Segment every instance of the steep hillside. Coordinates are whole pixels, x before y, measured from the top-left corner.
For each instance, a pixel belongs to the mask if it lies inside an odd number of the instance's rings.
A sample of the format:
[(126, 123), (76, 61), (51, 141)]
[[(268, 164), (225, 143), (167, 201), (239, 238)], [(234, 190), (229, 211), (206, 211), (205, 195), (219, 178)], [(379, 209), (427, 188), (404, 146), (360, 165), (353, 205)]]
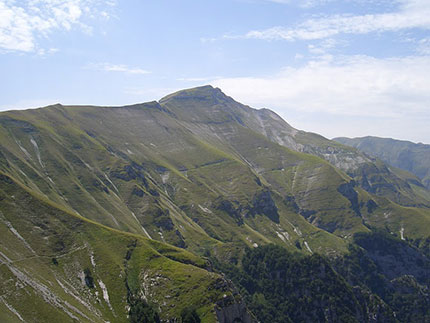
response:
[[(0, 161), (1, 170), (15, 177), (19, 182), (72, 212), (117, 229), (135, 233), (200, 252), (224, 243), (239, 243), (250, 246), (272, 242), (294, 248), (296, 243), (307, 243), (312, 251), (331, 252), (342, 251), (344, 243), (339, 239), (359, 231), (368, 231), (366, 225), (380, 225), (380, 218), (389, 215), (384, 224), (397, 233), (404, 227), (405, 235), (425, 236), (428, 232), (415, 228), (429, 221), (428, 210), (409, 207), (426, 205), (426, 200), (416, 195), (407, 183), (382, 164), (371, 160), (356, 151), (313, 134), (298, 132), (269, 110), (257, 110), (241, 105), (211, 86), (177, 92), (159, 101), (123, 107), (55, 106), (35, 110), (6, 112), (0, 115), (1, 134)], [(403, 211), (404, 206), (416, 215), (412, 223)], [(410, 231), (408, 225), (416, 226)], [(321, 151), (332, 151), (331, 155)], [(327, 159), (332, 165), (319, 157)]]
[[(407, 240), (423, 246), (429, 238), (430, 210), (425, 188), (418, 194), (407, 172), (402, 173), (356, 150), (317, 135), (296, 130), (270, 110), (256, 110), (238, 103), (217, 89), (207, 86), (173, 93), (159, 101), (120, 107), (64, 106), (59, 104), (40, 109), (0, 113), (0, 227), (2, 231), (0, 250), (3, 280), (1, 302), (5, 320), (55, 317), (60, 311), (63, 319), (125, 321), (143, 315), (158, 315), (163, 319), (179, 318), (183, 313), (195, 313), (204, 321), (227, 321), (236, 317), (249, 322), (253, 320), (232, 285), (219, 274), (215, 274), (204, 256), (222, 264), (233, 263), (240, 269), (248, 251), (272, 244), (305, 257), (316, 253), (334, 260), (348, 255), (355, 236), (382, 228), (407, 244)], [(349, 314), (369, 306), (365, 294), (360, 293), (345, 311)], [(350, 293), (349, 288), (331, 268), (334, 285)], [(318, 306), (321, 310), (327, 303), (321, 299)], [(320, 258), (310, 264), (321, 266)]]
[[(193, 307), (205, 322), (215, 322), (217, 315), (222, 315), (225, 307), (216, 304), (229, 298), (231, 306), (241, 306), (230, 285), (220, 275), (210, 272), (206, 261), (184, 250), (146, 239), (140, 235), (123, 233), (97, 224), (75, 215), (41, 195), (29, 191), (9, 176), (0, 173), (0, 230), (1, 234), (0, 255), (0, 309), (0, 322), (24, 321), (29, 322), (76, 322), (129, 322), (128, 315), (139, 309), (152, 306), (164, 320), (179, 317), (184, 308)], [(249, 318), (245, 310), (241, 318)]]
[(410, 172), (417, 176), (421, 180), (423, 185), (428, 189), (430, 188), (430, 145), (423, 144), (421, 143), (417, 144), (407, 141), (402, 141), (389, 138), (384, 138), (372, 137), (357, 138), (335, 138), (334, 140), (343, 144), (356, 148), (369, 155), (380, 159), (388, 164)]
[(253, 110), (254, 114), (254, 119), (259, 120), (259, 124), (252, 125), (255, 129), (273, 141), (296, 151), (303, 152), (318, 156), (326, 160), (336, 167), (342, 170), (355, 180), (360, 187), (370, 193), (387, 198), (395, 202), (404, 206), (430, 206), (430, 196), (417, 194), (414, 183), (410, 182), (383, 163), (359, 150), (325, 138), (317, 134), (301, 131), (293, 128), (272, 111), (265, 109), (261, 110)]
[[(285, 182), (296, 184), (299, 178), (309, 189), (306, 194), (306, 198), (313, 193), (318, 196), (312, 202), (323, 203), (324, 196), (328, 196), (328, 211), (324, 215), (316, 209), (305, 205), (307, 199), (302, 195), (297, 198), (299, 213), (318, 226), (333, 233), (337, 228), (351, 225), (336, 223), (340, 218), (345, 219), (345, 212), (340, 211), (341, 215), (332, 208), (336, 203), (335, 195), (340, 192), (350, 203), (350, 208), (370, 225), (381, 225), (380, 218), (384, 218), (387, 223), (409, 222), (411, 218), (398, 216), (405, 213), (405, 207), (414, 214), (421, 213), (428, 214), (429, 198), (426, 192), (418, 195), (415, 188), (404, 175), (392, 170), (380, 161), (373, 159), (353, 148), (348, 147), (315, 134), (296, 130), (273, 112), (267, 109), (257, 110), (243, 105), (224, 95), (220, 90), (209, 87), (204, 87), (177, 92), (159, 101), (162, 106), (175, 112), (189, 130), (222, 149), (226, 149), (226, 143), (233, 147), (233, 152), (252, 167), (256, 172), (267, 180), (271, 186), (285, 194), (289, 188), (285, 189)], [(296, 173), (296, 169), (278, 165), (281, 158), (274, 154), (274, 148), (279, 145), (300, 152), (316, 156), (324, 159), (334, 166), (318, 170), (319, 178), (313, 178), (307, 174)], [(247, 153), (243, 151), (248, 142), (255, 146), (255, 131), (276, 145), (258, 145), (256, 150)], [(350, 182), (336, 188), (337, 192), (325, 190), (331, 180), (335, 181), (336, 175), (330, 174), (329, 168)], [(377, 215), (377, 201), (388, 208)], [(413, 221), (422, 224), (423, 217), (417, 216)], [(336, 220), (327, 219), (327, 213), (331, 213)], [(263, 159), (255, 159), (263, 153)], [(313, 159), (323, 165), (321, 159)], [(397, 228), (392, 231), (401, 230), (402, 224)], [(242, 131), (251, 133), (241, 136)], [(279, 162), (269, 166), (268, 162)], [(294, 202), (297, 196), (293, 193)], [(391, 214), (396, 214), (392, 220)], [(427, 235), (424, 229), (423, 234)], [(325, 175), (325, 179), (320, 178)]]

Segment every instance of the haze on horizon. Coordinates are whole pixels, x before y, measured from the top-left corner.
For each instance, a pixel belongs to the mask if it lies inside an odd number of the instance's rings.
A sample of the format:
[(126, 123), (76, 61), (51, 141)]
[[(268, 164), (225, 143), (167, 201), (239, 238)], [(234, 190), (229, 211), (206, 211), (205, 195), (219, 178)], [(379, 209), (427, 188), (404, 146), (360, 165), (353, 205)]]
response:
[(267, 0), (175, 1), (55, 0), (0, 0), (0, 65), (3, 75), (0, 110), (18, 109), (43, 106), (59, 102), (65, 104), (121, 105), (154, 100), (179, 89), (208, 84), (218, 87), (238, 101), (256, 108), (266, 107), (275, 111), (296, 128), (319, 133), (329, 138), (341, 136), (352, 137), (374, 135), (430, 144), (428, 125), (430, 121), (430, 4), (429, 0), (304, 0)]

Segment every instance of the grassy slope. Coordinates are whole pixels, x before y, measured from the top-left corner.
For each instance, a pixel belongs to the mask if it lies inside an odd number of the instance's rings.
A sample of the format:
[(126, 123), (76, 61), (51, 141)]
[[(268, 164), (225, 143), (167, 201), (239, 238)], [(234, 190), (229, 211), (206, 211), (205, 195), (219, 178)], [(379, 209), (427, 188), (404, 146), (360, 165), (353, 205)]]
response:
[[(349, 176), (317, 157), (293, 151), (270, 140), (270, 134), (257, 131), (256, 111), (241, 105), (212, 88), (200, 88), (174, 94), (161, 100), (161, 105), (155, 102), (119, 108), (53, 106), (43, 109), (2, 114), (0, 132), (2, 138), (3, 170), (13, 175), (30, 188), (45, 194), (48, 198), (86, 217), (115, 228), (140, 234), (202, 252), (221, 243), (262, 244), (270, 241), (295, 248), (296, 243), (309, 242), (312, 250), (331, 246), (341, 251), (345, 246), (336, 237), (317, 229), (317, 226), (342, 237), (368, 229), (362, 223), (367, 211), (366, 205), (373, 196), (355, 188), (360, 201), (359, 214), (351, 208), (351, 202), (338, 191), (339, 186), (352, 180)], [(245, 210), (251, 208), (255, 196), (267, 189), (271, 192), (280, 216), (280, 223), (275, 223), (263, 215), (247, 216)], [(246, 225), (239, 225), (235, 219), (217, 208), (218, 199), (228, 200), (234, 204)], [(316, 135), (298, 134), (300, 143), (330, 149), (331, 142)], [(393, 192), (385, 192), (383, 182), (376, 194), (396, 200)], [(418, 210), (419, 218), (427, 224), (427, 211)], [(396, 191), (398, 196), (405, 196), (400, 185)], [(305, 222), (299, 214), (311, 214)], [(391, 230), (396, 230), (401, 223), (396, 223)], [(388, 212), (380, 206), (379, 213)], [(385, 182), (387, 177), (378, 180)]]
[[(392, 208), (396, 208), (398, 216), (387, 223), (390, 230), (395, 231), (405, 223), (421, 223), (421, 228), (417, 231), (411, 227), (408, 234), (428, 236), (426, 228), (429, 223), (429, 212), (427, 208), (414, 208), (409, 206), (429, 204), (425, 192), (419, 191), (397, 172), (389, 169), (382, 163), (371, 159), (354, 149), (326, 139), (315, 134), (298, 131), (290, 126), (278, 116), (269, 110), (255, 110), (240, 104), (222, 94), (219, 90), (205, 87), (183, 91), (169, 96), (160, 101), (163, 107), (175, 112), (182, 124), (195, 134), (226, 151), (230, 152), (249, 165), (264, 183), (268, 184), (282, 196), (293, 196), (300, 208), (318, 212), (310, 218), (311, 222), (340, 236), (347, 236), (356, 231), (368, 229), (362, 226), (363, 221), (371, 225), (385, 226), (381, 221), (373, 221), (372, 213), (379, 215), (390, 213)], [(355, 179), (361, 217), (351, 210), (349, 200), (336, 191), (340, 184), (350, 181), (351, 177)], [(339, 168), (331, 167), (320, 159), (303, 154), (295, 153), (288, 149), (282, 150), (279, 145), (298, 151), (304, 151), (323, 158)], [(388, 199), (394, 202), (389, 205), (381, 203), (374, 209), (367, 206), (380, 198), (384, 201)], [(406, 209), (417, 215), (411, 220)], [(364, 186), (365, 182), (370, 183), (370, 187)], [(397, 203), (402, 204), (408, 208), (400, 207)], [(346, 171), (348, 175), (338, 169)]]
[[(329, 140), (319, 135), (294, 129), (281, 118), (273, 112), (267, 109), (257, 110), (248, 108), (247, 124), (251, 124), (251, 128), (263, 134), (272, 141), (297, 151), (309, 153), (320, 157), (326, 160), (336, 167), (344, 171), (355, 180), (363, 188), (373, 194), (391, 199), (398, 204), (409, 206), (423, 205), (430, 206), (429, 199), (417, 193), (417, 190), (409, 185), (409, 181), (406, 180), (395, 171), (387, 167), (387, 165), (370, 156), (353, 147), (347, 146), (335, 141)], [(407, 150), (398, 155), (404, 161), (410, 158)], [(423, 153), (420, 160), (425, 164), (428, 159)], [(383, 154), (381, 147), (376, 147), (375, 150)], [(368, 148), (367, 153), (372, 151), (373, 147)], [(382, 159), (392, 165), (387, 159)], [(254, 120), (260, 120), (256, 124)], [(426, 145), (419, 145), (420, 148)]]
[[(29, 192), (10, 177), (1, 174), (0, 207), (0, 230), (2, 237), (0, 248), (1, 303), (10, 309), (1, 313), (0, 320), (7, 321), (14, 316), (12, 310), (16, 311), (25, 321), (73, 321), (73, 317), (81, 321), (95, 322), (108, 320), (118, 322), (127, 322), (127, 283), (132, 293), (143, 295), (151, 302), (160, 306), (164, 318), (178, 317), (184, 306), (195, 306), (203, 321), (210, 322), (216, 321), (213, 308), (216, 301), (231, 293), (227, 287), (219, 286), (222, 281), (221, 277), (204, 269), (207, 264), (204, 260), (184, 250), (146, 239), (138, 235), (123, 233), (97, 224), (63, 210), (41, 196)], [(85, 269), (90, 270), (94, 283), (94, 288), (88, 288), (82, 280)], [(102, 285), (106, 286), (105, 297)], [(36, 216), (34, 210), (39, 210)]]
[[(200, 88), (174, 94), (160, 101), (118, 108), (106, 107), (65, 107), (58, 105), (36, 110), (0, 113), (0, 171), (12, 179), (17, 190), (58, 212), (79, 223), (63, 225), (51, 232), (47, 229), (59, 221), (55, 215), (33, 224), (35, 218), (44, 216), (43, 207), (33, 205), (22, 197), (13, 200), (14, 193), (5, 193), (0, 203), (3, 221), (1, 229), (9, 238), (5, 239), (4, 255), (13, 261), (13, 250), (22, 249), (14, 256), (18, 260), (23, 252), (40, 263), (30, 263), (28, 269), (48, 275), (45, 279), (57, 293), (62, 293), (58, 283), (52, 279), (56, 275), (70, 283), (80, 297), (84, 294), (91, 306), (107, 317), (126, 313), (126, 280), (131, 290), (136, 293), (138, 286), (147, 286), (152, 300), (168, 304), (163, 310), (163, 315), (176, 316), (188, 297), (199, 304), (199, 315), (211, 319), (210, 308), (218, 295), (216, 291), (203, 300), (192, 295), (214, 288), (208, 286), (219, 279), (199, 267), (201, 259), (186, 252), (142, 238), (147, 237), (183, 247), (200, 255), (209, 252), (221, 259), (239, 260), (244, 247), (273, 243), (307, 254), (315, 252), (326, 254), (344, 253), (352, 233), (369, 231), (368, 225), (386, 227), (392, 232), (416, 239), (428, 237), (429, 209), (400, 206), (394, 202), (412, 193), (399, 190), (405, 182), (399, 174), (399, 186), (391, 185), (389, 190), (370, 193), (351, 182), (351, 177), (322, 158), (321, 151), (311, 151), (312, 155), (289, 149), (276, 132), (270, 133), (253, 110), (237, 103), (213, 88)], [(100, 278), (115, 297), (110, 301), (113, 312), (103, 300), (100, 284), (96, 283), (95, 289), (87, 291), (76, 277), (86, 268), (91, 269), (96, 281)], [(323, 137), (301, 133), (300, 145), (312, 144), (319, 149), (332, 150), (334, 146)], [(66, 300), (85, 314), (87, 307), (70, 295), (63, 294)], [(11, 223), (30, 245), (38, 257), (34, 256), (6, 223)], [(14, 281), (8, 266), (3, 264), (5, 281)], [(49, 304), (39, 305), (42, 313), (56, 313)], [(335, 148), (354, 156), (355, 151), (336, 143)], [(365, 160), (379, 177), (380, 168)], [(295, 129), (277, 124), (287, 133), (294, 133)], [(61, 259), (58, 266), (52, 264), (52, 256)], [(387, 174), (375, 180), (386, 181), (392, 173)], [(38, 249), (39, 244), (47, 253), (43, 258)], [(92, 251), (97, 266), (93, 267), (91, 260)], [(350, 188), (342, 194), (340, 187)], [(66, 268), (73, 268), (74, 272), (65, 272)], [(74, 230), (73, 224), (84, 229)], [(169, 307), (174, 300), (178, 306)]]
[[(246, 226), (238, 227), (232, 219), (216, 210), (209, 210), (216, 198), (223, 196), (242, 205), (250, 205), (255, 193), (263, 189), (255, 181), (258, 177), (265, 183), (265, 177), (260, 175), (242, 158), (245, 154), (249, 160), (259, 144), (270, 145), (276, 154), (271, 160), (269, 166), (280, 157), (288, 163), (290, 158), (295, 164), (311, 157), (295, 153), (271, 143), (266, 138), (240, 128), (240, 136), (235, 144), (226, 150), (201, 139), (156, 105), (142, 105), (125, 108), (62, 107), (56, 106), (41, 110), (9, 113), (16, 119), (25, 119), (31, 131), (24, 131), (20, 128), (11, 130), (10, 124), (5, 124), (3, 131), (11, 133), (32, 158), (27, 157), (12, 136), (4, 135), (10, 141), (2, 147), (9, 167), (2, 168), (27, 183), (30, 188), (40, 190), (51, 199), (86, 217), (116, 228), (142, 234), (141, 223), (152, 238), (174, 243), (178, 234), (156, 227), (154, 216), (159, 210), (169, 210), (172, 221), (191, 250), (202, 250), (218, 243), (213, 238), (225, 242), (235, 240), (245, 244), (274, 242), (283, 243), (276, 232), (288, 232), (293, 239), (288, 245), (293, 246), (296, 239), (304, 239), (295, 233), (289, 221), (282, 221), (280, 230), (270, 222), (249, 220), (252, 230)], [(301, 225), (300, 232), (312, 234), (309, 243), (318, 249), (317, 237), (326, 236), (323, 240), (333, 240), (332, 247), (342, 249), (342, 244), (323, 232), (315, 236), (318, 230), (305, 221), (293, 220)], [(117, 178), (112, 174), (124, 172), (124, 168), (133, 163), (143, 166), (142, 172), (146, 178), (148, 188), (138, 178), (127, 181)], [(36, 175), (24, 175), (19, 171), (25, 163)], [(32, 139), (38, 143), (42, 164), (40, 164), (32, 143)], [(141, 199), (131, 194), (137, 188), (145, 193)], [(265, 163), (265, 154), (258, 154), (255, 163)], [(248, 140), (250, 135), (249, 146), (240, 145), (241, 137)], [(262, 239), (261, 232), (269, 232), (269, 239)], [(150, 190), (158, 192), (159, 196), (152, 196)], [(140, 223), (136, 221), (131, 212), (135, 214)], [(289, 213), (292, 219), (299, 216)], [(55, 186), (48, 178), (54, 179)], [(14, 151), (10, 151), (9, 147), (14, 147)], [(164, 175), (169, 178), (164, 182)], [(283, 208), (282, 203), (278, 207)]]

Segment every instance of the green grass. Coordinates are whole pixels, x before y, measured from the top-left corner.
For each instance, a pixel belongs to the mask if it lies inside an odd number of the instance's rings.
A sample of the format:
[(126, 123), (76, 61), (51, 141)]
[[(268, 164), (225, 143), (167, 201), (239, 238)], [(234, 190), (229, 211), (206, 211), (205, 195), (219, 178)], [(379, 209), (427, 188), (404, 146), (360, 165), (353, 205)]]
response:
[[(427, 190), (408, 184), (413, 179), (402, 173), (390, 172), (382, 162), (365, 162), (356, 173), (337, 168), (322, 158), (327, 151), (335, 148), (341, 156), (358, 156), (356, 150), (327, 140), (321, 136), (301, 132), (296, 134), (296, 142), (310, 149), (311, 154), (295, 151), (276, 143), (273, 137), (279, 129), (287, 134), (292, 128), (285, 123), (267, 117), (265, 130), (256, 118), (261, 113), (236, 103), (219, 92), (207, 87), (172, 95), (163, 99), (160, 106), (154, 103), (126, 107), (56, 106), (35, 110), (0, 113), (0, 197), (0, 211), (36, 252), (38, 260), (32, 263), (32, 253), (4, 222), (0, 221), (1, 251), (13, 260), (24, 258), (19, 264), (50, 286), (62, 298), (84, 313), (92, 312), (70, 294), (65, 293), (56, 281), (56, 277), (70, 283), (77, 294), (96, 309), (90, 318), (98, 321), (97, 310), (109, 321), (126, 321), (127, 282), (136, 294), (145, 282), (145, 274), (151, 279), (161, 277), (159, 288), (150, 288), (155, 302), (163, 308), (162, 317), (177, 317), (190, 299), (200, 316), (209, 322), (214, 320), (213, 303), (225, 292), (211, 287), (221, 278), (206, 270), (209, 266), (203, 255), (210, 254), (224, 261), (240, 261), (245, 248), (272, 243), (303, 254), (317, 253), (333, 256), (345, 254), (353, 233), (369, 231), (368, 225), (384, 228), (396, 234), (403, 228), (407, 239), (428, 238), (429, 212), (420, 203), (427, 200)], [(352, 209), (350, 200), (339, 191), (340, 186), (351, 182), (352, 177), (358, 182), (353, 188), (357, 194), (358, 211)], [(262, 192), (269, 192), (271, 210), (276, 209), (279, 219), (272, 219), (255, 204)], [(77, 277), (84, 268), (90, 268), (96, 283), (95, 289), (85, 289)], [(366, 192), (360, 185), (363, 174), (382, 187), (374, 193)], [(59, 309), (47, 304), (40, 306), (42, 315), (56, 315)], [(107, 286), (113, 313), (104, 300), (99, 278)], [(11, 274), (3, 264), (2, 274), (7, 282)], [(22, 305), (36, 297), (28, 286), (29, 296)], [(228, 212), (220, 206), (223, 201), (233, 207)], [(377, 204), (373, 211), (367, 208), (371, 200)], [(52, 258), (59, 259), (58, 267), (52, 263)], [(91, 254), (98, 265), (92, 266)], [(147, 240), (145, 230), (154, 239)], [(31, 141), (37, 141), (38, 152)], [(185, 250), (170, 245), (185, 246)]]
[[(182, 309), (190, 304), (197, 307), (204, 322), (215, 322), (213, 311), (214, 302), (230, 291), (216, 287), (221, 277), (204, 269), (208, 265), (205, 260), (189, 252), (132, 234), (123, 233), (100, 225), (61, 210), (31, 194), (11, 180), (8, 184), (3, 184), (1, 211), (7, 221), (13, 225), (36, 253), (33, 254), (23, 246), (23, 242), (6, 229), (3, 222), (0, 228), (5, 234), (2, 239), (2, 251), (13, 261), (13, 267), (31, 274), (31, 278), (45, 285), (60, 299), (67, 301), (88, 317), (98, 320), (76, 299), (61, 291), (61, 287), (56, 281), (58, 279), (74, 287), (78, 297), (97, 309), (104, 318), (117, 322), (126, 321), (126, 298), (127, 294), (125, 279), (135, 289), (139, 289), (144, 284), (142, 272), (147, 272), (150, 278), (165, 277), (162, 287), (151, 290), (151, 295), (162, 304), (166, 298), (167, 293), (171, 294), (166, 309), (161, 313), (164, 318), (178, 317)], [(21, 299), (21, 304), (14, 303), (18, 312), (28, 320), (30, 304), (44, 303), (36, 307), (37, 317), (49, 320), (58, 315), (59, 309), (44, 302), (37, 292), (27, 287), (30, 297), (19, 296), (22, 289), (18, 288), (17, 293), (11, 294)], [(92, 290), (85, 287), (78, 280), (78, 273), (89, 267), (94, 279), (96, 288)], [(106, 285), (113, 312), (102, 298), (103, 292), (98, 283), (99, 279)], [(13, 207), (13, 199), (6, 197), (11, 194), (21, 201), (19, 208)], [(37, 208), (44, 216), (35, 218), (31, 214), (31, 210)], [(31, 231), (31, 226), (47, 225), (41, 228), (39, 235)], [(137, 244), (128, 260), (127, 252), (132, 244)], [(1, 286), (4, 292), (10, 280), (4, 279)], [(7, 275), (7, 267), (3, 265), (1, 273)], [(57, 259), (57, 265), (52, 264), (52, 258)], [(8, 301), (18, 300), (10, 295)], [(84, 321), (88, 320), (83, 316), (75, 313)], [(9, 279), (16, 280), (9, 272)], [(92, 265), (91, 256), (97, 265)], [(56, 240), (62, 241), (60, 248)], [(71, 318), (63, 317), (65, 322)]]

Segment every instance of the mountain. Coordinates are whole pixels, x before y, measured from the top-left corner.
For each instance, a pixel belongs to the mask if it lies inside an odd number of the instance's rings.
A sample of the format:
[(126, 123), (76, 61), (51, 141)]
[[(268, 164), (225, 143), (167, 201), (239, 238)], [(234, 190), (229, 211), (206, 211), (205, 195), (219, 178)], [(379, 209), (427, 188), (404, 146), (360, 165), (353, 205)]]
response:
[(162, 318), (176, 317), (189, 304), (196, 306), (201, 317), (210, 322), (215, 320), (215, 314), (224, 312), (222, 306), (214, 307), (218, 301), (229, 299), (232, 304), (236, 303), (234, 291), (221, 275), (210, 272), (207, 261), (182, 249), (175, 248), (134, 234), (123, 233), (100, 225), (73, 214), (42, 196), (23, 187), (12, 177), (0, 175), (1, 186), (0, 197), (1, 205), (0, 220), (1, 226), (0, 269), (1, 283), (0, 322), (77, 322), (128, 322), (127, 316), (146, 308), (150, 309), (147, 300), (161, 307)]
[(368, 136), (368, 137), (349, 139), (351, 138), (334, 138), (333, 140), (349, 146), (354, 147), (369, 155), (380, 159), (390, 165), (410, 172), (415, 175), (421, 180), (423, 185), (428, 189), (430, 188), (430, 145), (419, 143), (418, 144), (407, 141), (396, 140), (389, 138), (381, 138)]
[[(370, 314), (391, 320), (394, 312), (403, 311), (404, 318), (425, 317), (426, 310), (416, 313), (405, 308), (404, 302), (396, 303), (399, 289), (423, 286), (410, 292), (414, 298), (427, 286), (427, 253), (430, 243), (430, 195), (423, 186), (420, 195), (410, 179), (414, 176), (406, 172), (400, 173), (382, 162), (355, 149), (314, 134), (296, 130), (269, 109), (257, 110), (239, 103), (211, 85), (172, 93), (159, 101), (119, 107), (73, 106), (54, 105), (34, 110), (0, 112), (0, 259), (2, 320), (51, 321), (58, 316), (63, 321), (138, 321), (150, 316), (154, 320), (178, 320), (188, 315), (206, 322), (256, 321), (274, 309), (273, 289), (266, 289), (263, 282), (270, 277), (286, 282), (279, 266), (286, 267), (291, 253), (294, 268), (309, 268), (303, 272), (295, 270), (296, 279), (311, 282), (317, 278), (322, 282), (312, 290), (301, 284), (296, 298), (287, 298), (293, 285), (284, 285), (279, 301), (288, 313), (286, 321), (319, 320), (325, 315), (328, 321), (336, 321), (336, 317), (370, 319)], [(302, 298), (327, 288), (323, 281), (328, 276), (332, 287), (315, 302), (315, 312), (306, 317), (288, 312), (291, 304), (306, 308)], [(362, 241), (372, 239), (393, 247), (383, 251), (396, 260), (395, 249), (402, 256), (393, 274), (376, 251)], [(409, 272), (410, 261), (419, 262), (419, 270)], [(364, 256), (372, 266), (364, 268), (358, 259)], [(378, 268), (376, 278), (365, 268)], [(254, 271), (256, 267), (273, 268), (266, 272)], [(326, 306), (332, 306), (333, 313), (324, 315)], [(336, 288), (343, 291), (342, 298), (336, 299)], [(273, 257), (263, 258), (265, 247)], [(236, 277), (249, 277), (247, 283)]]

